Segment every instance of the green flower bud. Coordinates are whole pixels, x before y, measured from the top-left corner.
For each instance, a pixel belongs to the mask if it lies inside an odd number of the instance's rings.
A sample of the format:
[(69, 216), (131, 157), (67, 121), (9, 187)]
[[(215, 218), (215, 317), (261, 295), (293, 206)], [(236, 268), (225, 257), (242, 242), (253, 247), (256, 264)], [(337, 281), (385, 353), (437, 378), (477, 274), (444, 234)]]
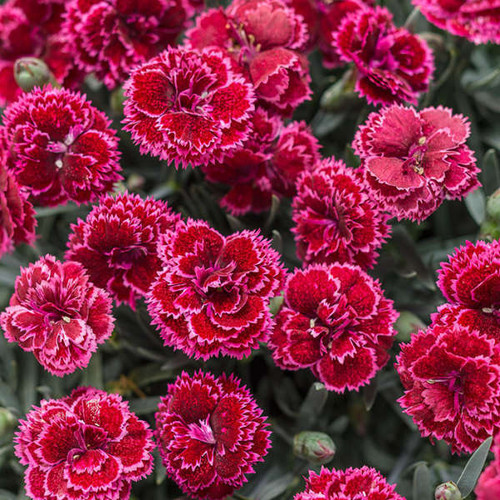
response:
[(500, 189), (497, 189), (488, 199), (486, 209), (487, 216), (495, 221), (500, 222)]
[(36, 86), (41, 87), (48, 83), (56, 83), (50, 70), (46, 64), (42, 60), (32, 57), (23, 57), (15, 61), (14, 68), (14, 76), (17, 83), (21, 89), (27, 92), (31, 91)]
[(124, 103), (126, 99), (124, 94), (123, 87), (119, 87), (111, 93), (110, 100), (110, 107), (113, 113), (120, 116), (123, 115)]
[(5, 408), (0, 408), (0, 442), (4, 438), (8, 436), (14, 428), (17, 422), (17, 420), (13, 414), (9, 410)]
[(305, 459), (314, 464), (325, 464), (329, 462), (333, 459), (336, 449), (335, 444), (329, 436), (321, 432), (304, 431), (294, 436), (293, 445), (294, 454), (298, 457)]
[(438, 486), (435, 491), (435, 500), (462, 500), (462, 496), (460, 491), (457, 485), (454, 482), (450, 481), (449, 482), (443, 483)]

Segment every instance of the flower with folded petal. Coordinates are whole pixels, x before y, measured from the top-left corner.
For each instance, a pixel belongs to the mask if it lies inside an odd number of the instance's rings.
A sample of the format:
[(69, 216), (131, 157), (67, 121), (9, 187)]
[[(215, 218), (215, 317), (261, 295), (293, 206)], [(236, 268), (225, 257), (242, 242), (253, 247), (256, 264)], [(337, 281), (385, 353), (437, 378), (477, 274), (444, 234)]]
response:
[(7, 145), (10, 149), (9, 168), (20, 185), (26, 188), (34, 202), (41, 205), (57, 205), (71, 200), (77, 203), (83, 203), (95, 200), (99, 195), (110, 191), (116, 181), (121, 180), (119, 163), (118, 140), (114, 131), (109, 128), (110, 120), (79, 93), (47, 86), (42, 89), (37, 88), (31, 92), (20, 97), (17, 101), (6, 108), (3, 119), (7, 135)]
[(387, 362), (389, 358), (388, 350), (396, 333), (392, 326), (397, 317), (391, 301), (384, 297), (379, 282), (373, 279), (358, 267), (346, 264), (321, 265), (317, 264), (295, 272), (289, 278), (285, 287), (284, 304), (276, 318), (276, 326), (269, 339), (269, 346), (276, 364), (283, 369), (296, 370), (308, 367), (330, 391), (342, 392), (346, 390), (357, 390), (368, 383)]
[(174, 229), (180, 218), (167, 204), (159, 200), (148, 199), (144, 200), (138, 195), (125, 193), (114, 197), (110, 195), (101, 198), (99, 205), (95, 206), (84, 221), (79, 220), (77, 224), (71, 226), (74, 233), (70, 234), (66, 259), (80, 262), (88, 272), (91, 280), (96, 286), (106, 289), (118, 304), (125, 302), (135, 309), (136, 298), (145, 296), (161, 267), (161, 263), (157, 251), (157, 245), (161, 236)]
[(385, 241), (390, 231), (386, 215), (372, 199), (370, 189), (359, 170), (350, 169), (340, 160), (327, 159), (317, 163), (314, 168), (303, 173), (297, 183), (297, 193), (293, 201), (293, 219), (296, 225), (292, 229), (297, 245), (297, 253), (304, 263), (345, 263), (356, 264), (365, 269), (373, 266), (378, 256), (378, 250)]
[(453, 115), (450, 109), (441, 107), (435, 108), (426, 108), (420, 111), (398, 105), (394, 105), (383, 109), (379, 112), (370, 114), (366, 123), (360, 127), (353, 143), (354, 150), (361, 157), (368, 182), (373, 189), (379, 203), (392, 215), (399, 219), (406, 218), (419, 222), (425, 219), (438, 208), (444, 199), (459, 199), (479, 186), (477, 175), (479, 171), (472, 150), (465, 144), (470, 132), (469, 122), (461, 115)]
[(202, 221), (189, 221), (165, 237), (165, 244), (159, 248), (163, 268), (150, 290), (148, 297), (148, 309), (166, 345), (182, 350), (192, 357), (206, 359), (220, 354), (232, 356), (239, 359), (249, 355), (252, 349), (259, 347), (259, 341), (265, 341), (272, 322), (268, 307), (270, 298), (280, 293), (283, 279), (283, 269), (279, 261), (279, 256), (257, 232), (244, 231), (225, 237)]
[(496, 436), (491, 450), (494, 454), (494, 458), (480, 476), (475, 489), (477, 500), (497, 500), (500, 496), (500, 433)]
[(232, 375), (226, 378), (225, 374), (217, 378), (210, 374), (199, 371), (192, 376), (184, 372), (168, 388), (167, 395), (161, 399), (159, 410), (156, 414), (156, 428), (155, 435), (167, 475), (173, 479), (185, 493), (194, 498), (213, 500), (223, 499), (239, 488), (247, 481), (245, 475), (254, 472), (253, 465), (262, 460), (270, 446), (266, 420), (247, 388), (241, 385), (239, 380)]
[(111, 314), (111, 299), (105, 291), (94, 286), (80, 263), (70, 261), (62, 263), (49, 254), (21, 270), (21, 275), (16, 279), (14, 295), (10, 298), (10, 305), (0, 316), (0, 323), (9, 342), (17, 342), (24, 351), (32, 352), (45, 369), (58, 376), (65, 375), (88, 365), (92, 354), (112, 333), (114, 320)]
[(34, 407), (20, 423), (20, 429), (16, 436), (16, 453), (22, 464), (28, 466), (25, 474), (26, 494), (34, 500), (53, 500), (57, 499), (74, 500), (127, 500), (130, 496), (131, 483), (147, 476), (152, 470), (153, 459), (151, 452), (154, 446), (151, 430), (146, 422), (138, 419), (130, 410), (127, 403), (118, 395), (88, 387), (75, 389), (69, 396), (60, 399), (42, 400), (39, 407)]

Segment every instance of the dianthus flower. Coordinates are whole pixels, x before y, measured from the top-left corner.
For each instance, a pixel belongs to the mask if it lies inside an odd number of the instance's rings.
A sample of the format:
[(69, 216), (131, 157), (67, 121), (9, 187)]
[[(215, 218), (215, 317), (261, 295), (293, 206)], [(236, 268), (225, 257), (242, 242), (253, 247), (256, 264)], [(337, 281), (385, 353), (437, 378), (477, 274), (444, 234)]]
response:
[(472, 452), (489, 436), (500, 430), (500, 347), (494, 339), (489, 338), (477, 330), (465, 327), (452, 320), (434, 318), (433, 322), (428, 329), (412, 336), (411, 343), (402, 346), (401, 353), (398, 357), (396, 366), (406, 393), (398, 400), (405, 412), (410, 415), (424, 437), (429, 435), (432, 440), (441, 439), (450, 444), (453, 452)]
[(361, 468), (349, 468), (345, 470), (327, 469), (322, 467), (319, 474), (311, 470), (309, 476), (306, 480), (306, 487), (304, 491), (295, 495), (294, 500), (318, 500), (327, 498), (330, 500), (406, 500), (395, 492), (395, 486), (388, 484), (386, 480), (377, 470), (365, 466)]
[(9, 342), (17, 342), (22, 349), (33, 353), (42, 366), (50, 372), (58, 376), (63, 376), (88, 365), (92, 354), (112, 333), (114, 320), (111, 314), (111, 299), (105, 291), (94, 286), (90, 281), (82, 265), (76, 262), (59, 262), (52, 255), (47, 255), (22, 270), (15, 283), (15, 294), (11, 297), (9, 306), (0, 316), (0, 323)]
[(295, 370), (308, 367), (330, 391), (342, 392), (346, 390), (357, 390), (368, 383), (387, 362), (389, 358), (388, 350), (396, 333), (392, 326), (397, 317), (391, 301), (384, 297), (379, 282), (373, 279), (357, 266), (342, 264), (323, 265), (317, 264), (295, 272), (288, 280), (285, 287), (284, 304), (276, 318), (276, 326), (269, 339), (269, 346), (276, 364), (283, 369)]
[(176, 39), (186, 26), (189, 14), (184, 7), (189, 4), (178, 0), (150, 0), (146, 2), (130, 0), (99, 0), (90, 2), (86, 0), (71, 0), (68, 4), (64, 30), (72, 38), (75, 48), (76, 64), (87, 73), (93, 72), (110, 90), (124, 82), (133, 68), (144, 63), (170, 45), (174, 45)]
[(373, 266), (378, 256), (378, 250), (386, 240), (390, 230), (387, 221), (387, 216), (372, 199), (370, 189), (360, 171), (347, 168), (342, 160), (325, 159), (317, 163), (314, 168), (302, 174), (297, 183), (297, 193), (293, 201), (293, 219), (296, 225), (292, 229), (297, 245), (297, 254), (304, 263), (343, 263), (356, 264), (365, 269)]
[(377, 7), (373, 8), (362, 8), (345, 16), (336, 34), (334, 44), (342, 60), (354, 63), (356, 70), (356, 80), (355, 89), (372, 104), (390, 104), (405, 101), (416, 103), (419, 93), (427, 91), (434, 67), (432, 53), (425, 41), (404, 28), (396, 28), (393, 23), (392, 15), (386, 8)]
[(254, 472), (253, 465), (262, 460), (270, 446), (266, 420), (262, 415), (262, 411), (256, 404), (249, 390), (232, 375), (228, 377), (224, 374), (217, 378), (210, 374), (199, 371), (192, 376), (184, 372), (168, 388), (166, 397), (162, 398), (156, 416), (156, 428), (155, 435), (167, 475), (173, 479), (185, 493), (194, 498), (213, 500), (223, 499), (242, 486), (247, 480), (245, 475)]
[(240, 148), (222, 162), (211, 163), (202, 168), (208, 180), (229, 185), (230, 189), (221, 201), (221, 205), (228, 209), (233, 215), (240, 215), (249, 212), (260, 212), (271, 208), (272, 194), (280, 198), (284, 196), (289, 197), (295, 195), (295, 183), (301, 172), (311, 169), (319, 157), (319, 144), (304, 122), (293, 122), (285, 126), (277, 116), (272, 116), (261, 108), (257, 108), (252, 120), (253, 132)]
[(7, 107), (3, 116), (5, 128), (7, 132), (7, 144), (10, 149), (9, 166), (18, 183), (26, 188), (35, 203), (52, 206), (72, 200), (78, 203), (93, 201), (101, 194), (111, 190), (115, 182), (121, 179), (119, 162), (118, 141), (114, 131), (109, 128), (110, 120), (79, 93), (47, 86), (42, 89), (37, 88), (31, 92), (23, 95), (14, 103)]
[(159, 248), (163, 268), (150, 290), (148, 298), (148, 309), (166, 345), (182, 350), (192, 357), (205, 359), (221, 354), (241, 358), (248, 356), (253, 348), (258, 348), (259, 341), (265, 341), (272, 323), (268, 307), (269, 299), (280, 293), (283, 279), (283, 270), (279, 261), (279, 256), (257, 232), (244, 231), (225, 237), (202, 221), (189, 221), (165, 237), (165, 244)]
[(476, 165), (474, 154), (466, 144), (470, 131), (469, 122), (461, 115), (453, 115), (450, 109), (441, 107), (435, 108), (431, 107), (420, 111), (398, 105), (394, 105), (383, 109), (379, 112), (370, 114), (366, 123), (359, 128), (353, 143), (354, 151), (361, 157), (368, 181), (381, 205), (398, 219), (407, 218), (414, 221), (422, 221), (435, 211), (445, 199), (457, 199), (463, 197), (480, 185), (476, 177), (479, 171)]
[(153, 459), (151, 453), (154, 446), (151, 430), (146, 422), (138, 419), (121, 396), (87, 387), (75, 389), (68, 397), (51, 400), (42, 400), (39, 407), (34, 407), (20, 423), (20, 428), (16, 435), (16, 453), (23, 465), (28, 465), (25, 475), (26, 493), (33, 500), (94, 500), (98, 499), (115, 500), (127, 500), (130, 496), (131, 482), (143, 478), (151, 472)]
[(99, 205), (95, 206), (84, 221), (80, 219), (77, 224), (72, 226), (73, 233), (69, 235), (68, 250), (65, 255), (66, 259), (80, 262), (86, 268), (92, 282), (97, 286), (107, 290), (118, 304), (126, 302), (134, 309), (137, 298), (145, 296), (161, 267), (157, 246), (160, 237), (168, 231), (173, 230), (180, 219), (165, 203), (159, 200), (148, 199), (144, 200), (138, 195), (125, 193), (115, 197), (108, 195), (101, 199)]
[(212, 161), (221, 161), (223, 157), (237, 148), (250, 132), (250, 119), (254, 110), (254, 93), (251, 85), (231, 70), (231, 59), (224, 56), (220, 50), (208, 50), (200, 51), (183, 48), (170, 48), (135, 70), (125, 85), (125, 95), (129, 97), (125, 102), (125, 130), (131, 132), (133, 140), (140, 145), (140, 153), (148, 153), (186, 168), (189, 163), (196, 167)]
[(477, 500), (498, 500), (500, 497), (500, 433), (496, 436), (491, 450), (494, 454), (494, 458), (480, 476), (475, 491)]
[(420, 8), (422, 13), (430, 22), (443, 29), (448, 31), (453, 34), (464, 37), (476, 44), (492, 42), (500, 45), (500, 0), (413, 0), (414, 5)]

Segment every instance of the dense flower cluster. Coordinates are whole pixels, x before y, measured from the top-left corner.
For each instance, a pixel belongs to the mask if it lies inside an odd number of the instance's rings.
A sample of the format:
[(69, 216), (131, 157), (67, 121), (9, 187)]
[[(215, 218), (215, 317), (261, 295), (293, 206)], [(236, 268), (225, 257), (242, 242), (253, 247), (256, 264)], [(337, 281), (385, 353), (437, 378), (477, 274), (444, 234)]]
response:
[(240, 385), (240, 381), (232, 376), (215, 378), (211, 374), (200, 371), (191, 376), (184, 372), (174, 383), (169, 385), (166, 397), (162, 398), (156, 418), (156, 430), (155, 435), (163, 462), (168, 474), (186, 494), (194, 498), (218, 500), (225, 498), (247, 481), (245, 475), (254, 472), (253, 465), (257, 462), (262, 461), (270, 445), (269, 432), (261, 410), (256, 404), (247, 388)]
[(348, 169), (341, 160), (326, 159), (316, 164), (313, 169), (301, 175), (297, 184), (297, 194), (293, 201), (293, 219), (296, 225), (292, 229), (297, 245), (297, 253), (305, 264), (325, 262), (330, 264), (334, 262), (356, 264), (364, 268), (373, 267), (378, 255), (377, 251), (385, 241), (390, 231), (387, 221), (387, 215), (381, 211), (371, 197), (370, 189), (359, 170)]
[(283, 369), (295, 370), (309, 367), (327, 388), (334, 391), (357, 390), (368, 383), (387, 362), (389, 358), (388, 350), (396, 333), (392, 326), (397, 317), (391, 301), (384, 297), (380, 285), (357, 266), (334, 264), (328, 266), (316, 264), (295, 272), (288, 280), (285, 288), (284, 305), (276, 317), (276, 326), (269, 340), (274, 360)]
[(72, 226), (73, 233), (69, 237), (66, 259), (80, 262), (85, 268), (94, 284), (107, 290), (118, 304), (126, 302), (134, 309), (137, 298), (145, 296), (161, 267), (161, 263), (157, 253), (158, 242), (167, 231), (173, 230), (180, 219), (164, 202), (151, 199), (143, 200), (140, 196), (125, 193), (115, 197), (109, 195), (101, 199), (99, 204), (88, 215), (85, 221), (79, 220), (77, 224)]
[(265, 341), (269, 330), (272, 325), (268, 304), (270, 298), (280, 293), (283, 279), (283, 270), (279, 262), (279, 256), (257, 232), (244, 231), (225, 237), (202, 221), (188, 221), (184, 226), (179, 225), (174, 233), (169, 233), (165, 238), (165, 244), (159, 249), (163, 267), (151, 288), (148, 298), (148, 309), (166, 345), (182, 350), (192, 357), (205, 359), (221, 354), (241, 358), (250, 354), (251, 349), (258, 348), (259, 341)]
[(393, 105), (375, 113), (370, 114), (366, 123), (360, 127), (353, 143), (354, 150), (361, 157), (367, 180), (371, 186), (378, 201), (393, 216), (399, 219), (406, 218), (416, 221), (422, 221), (438, 208), (444, 199), (456, 199), (464, 196), (479, 186), (477, 175), (479, 170), (476, 166), (474, 155), (466, 144), (470, 131), (469, 122), (461, 115), (453, 115), (450, 109), (441, 107), (435, 108), (427, 108), (419, 112), (414, 109), (397, 105)]
[(9, 342), (17, 342), (23, 350), (33, 352), (38, 361), (50, 372), (59, 376), (65, 375), (88, 365), (92, 354), (112, 333), (114, 319), (111, 315), (111, 300), (106, 292), (94, 286), (90, 281), (82, 265), (75, 262), (59, 262), (53, 256), (47, 255), (30, 266), (21, 270), (21, 275), (16, 279), (14, 295), (10, 298), (10, 305), (0, 316), (0, 323)]
[(494, 458), (480, 476), (475, 491), (477, 500), (497, 500), (500, 496), (500, 434), (498, 434), (494, 441), (491, 451), (494, 453)]
[(8, 166), (19, 184), (29, 192), (33, 201), (38, 204), (52, 206), (72, 200), (78, 203), (93, 201), (101, 194), (111, 190), (114, 183), (120, 179), (119, 153), (117, 147), (118, 141), (113, 130), (109, 128), (110, 121), (79, 93), (47, 86), (42, 89), (38, 88), (20, 97), (17, 101), (6, 108), (3, 118), (6, 132), (6, 139), (9, 150)]
[(294, 500), (319, 500), (327, 498), (331, 500), (403, 500), (405, 499), (396, 493), (394, 485), (389, 485), (384, 477), (377, 470), (365, 466), (361, 468), (349, 468), (345, 470), (329, 470), (324, 467), (321, 468), (319, 474), (310, 470), (310, 475), (306, 479), (306, 487), (304, 491), (295, 495)]
[(57, 499), (78, 500), (127, 500), (130, 496), (131, 482), (139, 480), (151, 472), (153, 459), (151, 453), (154, 446), (148, 424), (135, 416), (120, 396), (91, 388), (78, 388), (67, 397), (56, 400), (42, 400), (39, 407), (35, 407), (20, 423), (20, 429), (16, 437), (16, 454), (24, 465), (28, 466), (25, 478), (27, 495), (34, 500), (53, 500)]

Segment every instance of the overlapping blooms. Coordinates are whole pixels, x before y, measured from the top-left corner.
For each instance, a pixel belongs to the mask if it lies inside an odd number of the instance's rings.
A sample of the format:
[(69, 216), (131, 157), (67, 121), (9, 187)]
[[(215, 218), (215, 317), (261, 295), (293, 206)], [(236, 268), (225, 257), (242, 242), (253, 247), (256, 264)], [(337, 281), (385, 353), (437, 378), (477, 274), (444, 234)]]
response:
[(151, 453), (154, 446), (151, 430), (146, 422), (138, 419), (129, 409), (128, 404), (120, 396), (91, 388), (78, 388), (65, 398), (41, 401), (40, 405), (27, 414), (26, 420), (20, 420), (20, 429), (16, 436), (16, 454), (27, 468), (25, 475), (26, 492), (33, 500), (53, 500), (57, 499), (80, 500), (127, 500), (130, 496), (131, 482), (139, 480), (151, 472), (153, 459)]
[(33, 264), (21, 270), (21, 275), (16, 279), (14, 295), (10, 298), (10, 305), (0, 316), (0, 322), (7, 340), (18, 343), (23, 350), (32, 352), (45, 369), (56, 375), (61, 376), (87, 366), (93, 353), (112, 333), (114, 319), (111, 314), (111, 299), (105, 291), (94, 286), (90, 281), (82, 265), (76, 262), (60, 262), (50, 255), (46, 255)]
[(220, 354), (232, 356), (240, 359), (250, 354), (251, 349), (258, 348), (260, 341), (265, 341), (272, 323), (268, 307), (269, 299), (280, 293), (283, 279), (283, 270), (279, 262), (279, 256), (257, 232), (244, 231), (225, 237), (202, 221), (189, 221), (182, 226), (178, 226), (175, 233), (169, 233), (165, 238), (165, 244), (159, 248), (163, 268), (152, 286), (148, 298), (148, 309), (166, 345), (182, 350), (192, 357), (206, 359)]
[(499, 28), (500, 20), (500, 1), (494, 0), (413, 0), (414, 5), (419, 7), (423, 15), (431, 22), (437, 26), (452, 33), (452, 34), (464, 37), (477, 44), (492, 42), (500, 45), (500, 32)]
[(392, 15), (386, 8), (377, 7), (373, 8), (360, 8), (345, 16), (335, 36), (334, 44), (341, 60), (354, 63), (356, 70), (356, 80), (355, 89), (372, 104), (391, 104), (406, 101), (416, 104), (419, 93), (427, 91), (434, 67), (432, 52), (425, 41), (404, 28), (396, 28), (393, 23)]
[(314, 168), (302, 174), (297, 183), (297, 193), (293, 201), (293, 219), (296, 225), (291, 229), (295, 236), (298, 256), (305, 264), (314, 263), (345, 263), (356, 264), (364, 268), (372, 268), (378, 255), (378, 250), (385, 241), (390, 231), (387, 221), (387, 216), (372, 199), (370, 189), (359, 170), (350, 169), (340, 160), (327, 159), (317, 163)]
[(494, 454), (494, 458), (480, 476), (475, 491), (477, 500), (497, 500), (500, 496), (500, 434), (497, 434), (491, 450)]
[(176, 39), (186, 26), (191, 9), (187, 13), (186, 8), (189, 4), (180, 0), (150, 0), (146, 2), (130, 0), (101, 0), (90, 2), (86, 0), (71, 0), (67, 6), (67, 12), (63, 29), (73, 40), (76, 62), (81, 69), (87, 73), (93, 72), (110, 90), (124, 82), (133, 68), (144, 63), (170, 45), (174, 45)]
[(140, 153), (149, 153), (162, 159), (185, 167), (190, 163), (194, 166), (204, 165), (212, 161), (220, 161), (242, 144), (251, 131), (250, 120), (254, 110), (254, 93), (251, 85), (232, 71), (230, 59), (217, 49), (200, 51), (183, 48), (169, 48), (135, 70), (125, 86), (127, 98), (125, 105), (125, 130), (131, 132), (133, 140), (140, 145)]
[(31, 92), (22, 96), (13, 104), (7, 107), (3, 116), (7, 142), (10, 153), (8, 164), (18, 183), (29, 192), (33, 201), (38, 204), (51, 206), (64, 203), (70, 200), (81, 203), (95, 200), (99, 195), (110, 191), (114, 183), (120, 179), (119, 153), (117, 148), (118, 140), (113, 130), (109, 128), (110, 120), (79, 93), (47, 86), (42, 89), (37, 88)]
[(393, 105), (378, 112), (370, 114), (366, 123), (360, 127), (353, 143), (354, 151), (361, 157), (368, 182), (372, 187), (379, 203), (392, 215), (399, 219), (406, 218), (416, 221), (422, 221), (438, 208), (444, 199), (457, 199), (463, 197), (480, 185), (477, 178), (479, 170), (476, 166), (474, 155), (466, 144), (470, 131), (469, 122), (461, 115), (453, 115), (450, 109), (441, 107), (425, 109), (419, 112), (414, 109), (397, 105)]
[(304, 491), (295, 495), (294, 500), (318, 500), (326, 498), (333, 500), (406, 500), (395, 492), (395, 485), (389, 485), (384, 477), (374, 469), (365, 466), (361, 468), (349, 468), (345, 470), (327, 469), (323, 466), (318, 474), (312, 470), (306, 480), (306, 487)]
[(389, 358), (388, 350), (396, 333), (392, 326), (397, 317), (391, 301), (384, 297), (379, 282), (374, 280), (357, 266), (336, 264), (324, 265), (317, 264), (295, 272), (288, 280), (285, 288), (284, 305), (276, 317), (276, 326), (268, 342), (276, 364), (283, 369), (295, 370), (308, 367), (329, 390), (340, 392), (347, 390), (357, 390), (368, 383), (387, 362)]
[(248, 389), (244, 386), (232, 375), (228, 378), (224, 374), (218, 378), (200, 371), (191, 376), (184, 372), (174, 383), (169, 385), (167, 394), (161, 401), (156, 418), (156, 429), (155, 433), (163, 463), (169, 476), (174, 480), (185, 493), (194, 498), (214, 500), (223, 499), (239, 488), (247, 481), (246, 474), (254, 472), (253, 465), (262, 460), (270, 446), (269, 431), (261, 410), (256, 404)]
[(77, 224), (72, 226), (73, 233), (69, 235), (68, 250), (65, 255), (66, 259), (80, 262), (88, 272), (91, 280), (96, 286), (106, 289), (118, 304), (126, 302), (134, 309), (137, 298), (145, 296), (161, 267), (157, 246), (160, 239), (167, 231), (173, 230), (180, 219), (163, 201), (148, 199), (143, 200), (140, 196), (125, 193), (115, 197), (109, 195), (102, 198), (99, 203), (88, 215), (85, 221), (79, 220)]

